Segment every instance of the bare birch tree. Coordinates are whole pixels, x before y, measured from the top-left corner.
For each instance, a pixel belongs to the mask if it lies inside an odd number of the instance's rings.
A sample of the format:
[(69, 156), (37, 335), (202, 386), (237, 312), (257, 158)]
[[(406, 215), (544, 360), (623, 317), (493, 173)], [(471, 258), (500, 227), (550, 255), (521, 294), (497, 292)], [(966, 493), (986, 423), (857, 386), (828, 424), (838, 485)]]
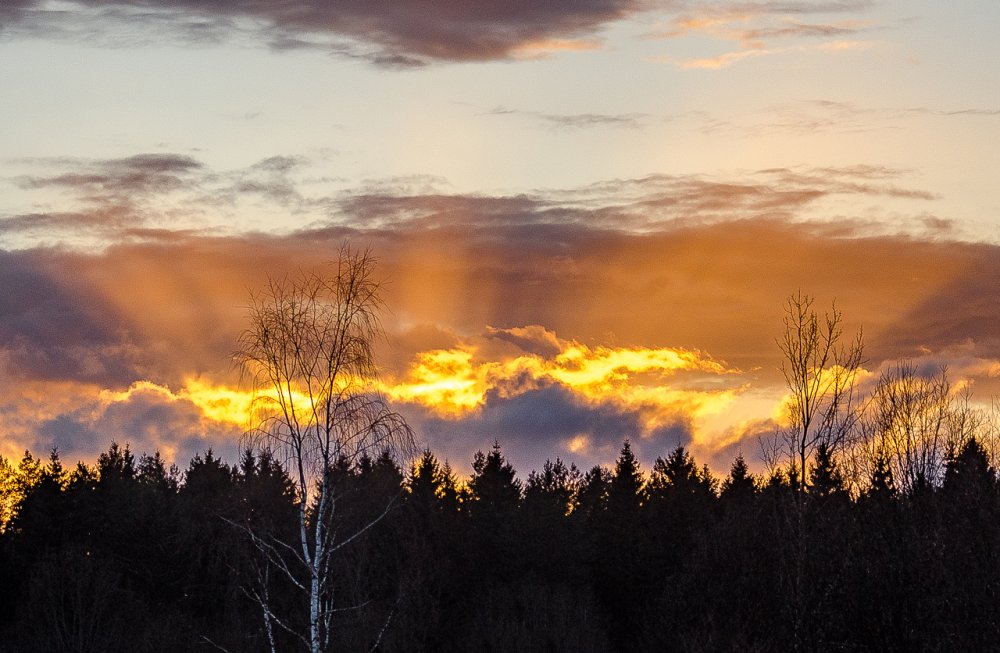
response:
[[(381, 520), (391, 507), (350, 532), (339, 532), (335, 518), (341, 498), (334, 471), (335, 465), (355, 464), (366, 456), (373, 457), (387, 450), (404, 458), (413, 451), (413, 433), (400, 415), (390, 410), (378, 389), (374, 345), (382, 334), (379, 316), (383, 306), (379, 283), (374, 277), (375, 259), (370, 251), (353, 251), (344, 245), (330, 275), (304, 272), (294, 276), (270, 280), (265, 290), (252, 295), (248, 313), (249, 325), (240, 338), (236, 359), (255, 392), (250, 427), (245, 435), (255, 447), (269, 451), (283, 460), (297, 493), (298, 541), (295, 545), (246, 529), (266, 563), (252, 596), (260, 606), (272, 650), (276, 649), (274, 630), (279, 627), (301, 641), (310, 653), (328, 650), (335, 637), (333, 630), (335, 578), (331, 578), (332, 562), (338, 552)], [(279, 574), (300, 591), (307, 604), (308, 622), (304, 631), (292, 617), (278, 615), (268, 596), (268, 571)]]

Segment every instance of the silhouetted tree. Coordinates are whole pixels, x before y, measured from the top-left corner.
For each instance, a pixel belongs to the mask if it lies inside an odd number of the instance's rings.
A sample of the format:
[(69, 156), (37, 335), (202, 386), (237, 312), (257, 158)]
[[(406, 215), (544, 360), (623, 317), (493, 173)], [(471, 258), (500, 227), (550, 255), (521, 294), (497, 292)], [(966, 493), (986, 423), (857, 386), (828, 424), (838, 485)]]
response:
[(378, 388), (374, 345), (381, 333), (379, 314), (382, 307), (379, 284), (374, 277), (375, 259), (370, 252), (354, 252), (344, 246), (331, 277), (305, 273), (293, 278), (271, 279), (266, 290), (250, 299), (249, 326), (240, 338), (237, 360), (257, 393), (251, 443), (284, 457), (297, 493), (299, 536), (297, 551), (290, 564), (281, 544), (248, 531), (259, 550), (273, 558), (274, 569), (301, 588), (308, 615), (305, 629), (299, 629), (290, 617), (275, 614), (262, 590), (256, 597), (264, 613), (268, 634), (277, 628), (296, 633), (310, 653), (324, 651), (337, 640), (332, 628), (335, 615), (333, 557), (387, 514), (388, 507), (352, 533), (337, 529), (339, 487), (335, 483), (345, 475), (336, 473), (337, 464), (357, 465), (364, 457), (386, 450), (407, 455), (412, 449), (412, 432), (400, 416), (388, 408)]
[(976, 438), (971, 437), (947, 458), (941, 494), (942, 541), (944, 546), (944, 586), (938, 589), (942, 599), (941, 610), (947, 617), (944, 628), (950, 644), (960, 650), (981, 650), (991, 647), (1000, 635), (1000, 608), (994, 598), (1000, 594), (1000, 503), (995, 470), (990, 466), (988, 456)]
[(729, 474), (723, 481), (721, 485), (720, 498), (725, 505), (743, 506), (758, 493), (758, 481), (750, 472), (746, 462), (741, 452), (732, 463)]
[(558, 457), (555, 462), (546, 459), (541, 472), (532, 471), (528, 477), (524, 493), (524, 505), (526, 510), (553, 521), (570, 514), (576, 507), (577, 495), (582, 476), (574, 465), (567, 467)]
[(549, 585), (562, 584), (576, 581), (574, 564), (583, 554), (581, 543), (582, 532), (576, 520), (570, 520), (571, 513), (576, 509), (578, 492), (582, 476), (575, 466), (566, 466), (558, 457), (555, 462), (547, 460), (544, 464), (541, 472), (533, 471), (529, 474), (525, 487), (523, 504), (519, 514), (520, 531), (518, 535), (528, 572), (542, 579)]
[(522, 499), (522, 486), (511, 463), (505, 459), (498, 441), (493, 446), (488, 453), (476, 452), (473, 463), (473, 473), (469, 481), (468, 511), (473, 542), (477, 543), (479, 563), (490, 567), (482, 570), (483, 579), (509, 580), (516, 567), (514, 544), (514, 525), (515, 513)]
[(647, 531), (643, 526), (641, 510), (646, 498), (646, 489), (640, 466), (629, 441), (625, 439), (608, 484), (607, 507), (597, 524), (596, 568), (597, 592), (608, 621), (607, 626), (610, 640), (613, 646), (621, 650), (635, 650), (641, 637), (645, 604), (650, 599), (650, 579), (646, 572), (644, 562), (650, 547)]
[(595, 519), (604, 513), (607, 508), (609, 491), (612, 476), (610, 471), (600, 465), (596, 465), (586, 472), (582, 477), (577, 495), (577, 507), (574, 513), (579, 519), (586, 519), (592, 529)]
[(852, 449), (859, 470), (871, 479), (877, 465), (885, 465), (892, 474), (894, 486), (903, 493), (910, 493), (916, 485), (938, 483), (943, 470), (948, 443), (951, 438), (949, 425), (955, 414), (950, 384), (945, 369), (933, 375), (920, 374), (912, 363), (901, 362), (883, 370), (864, 408), (857, 429), (858, 441)]
[(473, 463), (473, 473), (469, 482), (470, 494), (470, 514), (479, 518), (495, 520), (500, 517), (510, 515), (520, 502), (522, 494), (521, 482), (517, 479), (514, 467), (504, 458), (499, 442), (495, 442), (487, 455), (480, 451), (476, 453)]
[(616, 463), (608, 485), (607, 500), (607, 512), (617, 520), (636, 520), (645, 498), (645, 485), (637, 458), (632, 450), (630, 441), (625, 440)]
[(843, 477), (830, 448), (826, 443), (820, 443), (816, 450), (815, 459), (810, 472), (808, 489), (811, 496), (820, 501), (826, 501), (840, 498), (847, 499), (847, 491)]
[(781, 368), (789, 393), (788, 415), (789, 425), (782, 435), (785, 452), (798, 471), (800, 492), (806, 490), (808, 466), (818, 447), (823, 444), (830, 451), (837, 450), (849, 434), (854, 416), (853, 406), (856, 376), (863, 362), (863, 346), (861, 332), (850, 342), (844, 342), (842, 313), (835, 306), (821, 318), (813, 307), (814, 298), (799, 292), (786, 299), (783, 333), (777, 341), (783, 357)]

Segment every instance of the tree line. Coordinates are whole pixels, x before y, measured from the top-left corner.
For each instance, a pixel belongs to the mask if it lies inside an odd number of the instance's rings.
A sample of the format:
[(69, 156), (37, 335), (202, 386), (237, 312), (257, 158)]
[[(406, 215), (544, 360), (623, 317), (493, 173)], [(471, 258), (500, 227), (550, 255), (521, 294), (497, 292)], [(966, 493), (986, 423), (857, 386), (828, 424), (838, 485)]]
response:
[[(341, 501), (327, 525), (337, 532), (361, 532), (332, 557), (330, 651), (556, 651), (987, 650), (1000, 636), (1000, 496), (996, 471), (976, 433), (957, 448), (946, 453), (941, 475), (915, 484), (897, 484), (893, 465), (875, 465), (861, 489), (850, 487), (848, 461), (821, 447), (804, 478), (786, 466), (757, 477), (740, 456), (720, 479), (679, 446), (644, 471), (626, 440), (613, 467), (580, 470), (557, 459), (520, 479), (498, 444), (474, 457), (472, 476), (462, 479), (428, 450), (404, 470), (390, 453), (340, 462), (329, 470), (329, 484)], [(183, 471), (167, 466), (158, 454), (137, 456), (114, 443), (95, 462), (66, 469), (55, 450), (46, 461), (27, 453), (17, 466), (5, 463), (8, 517), (0, 541), (0, 649), (14, 651), (307, 650), (309, 608), (296, 598), (307, 575), (278, 573), (282, 561), (256, 547), (246, 533), (271, 539), (290, 561), (298, 545), (298, 498), (284, 465), (267, 452), (248, 452), (232, 467), (209, 451), (194, 458)], [(262, 605), (282, 617), (266, 620)]]

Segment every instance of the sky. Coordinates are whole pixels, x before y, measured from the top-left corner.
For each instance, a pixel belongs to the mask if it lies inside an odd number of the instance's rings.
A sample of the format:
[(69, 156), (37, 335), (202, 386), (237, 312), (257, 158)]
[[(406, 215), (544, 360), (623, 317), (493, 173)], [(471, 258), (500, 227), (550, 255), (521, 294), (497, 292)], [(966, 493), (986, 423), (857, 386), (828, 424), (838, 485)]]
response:
[(721, 472), (738, 453), (758, 461), (761, 440), (777, 428), (784, 394), (778, 346), (784, 300), (799, 290), (843, 312), (846, 334), (863, 330), (868, 378), (900, 359), (929, 371), (946, 364), (953, 382), (987, 405), (1000, 390), (1000, 188), (995, 179), (1000, 163), (1000, 5), (992, 0), (945, 3), (916, 0), (570, 0), (493, 2), (484, 0), (278, 0), (5, 0), (0, 12), (0, 456), (59, 449), (64, 458), (91, 460), (113, 440), (185, 464), (206, 448), (234, 460), (241, 444), (247, 393), (231, 360), (251, 296), (269, 277), (328, 266), (344, 243), (373, 250), (384, 285), (386, 338), (379, 345), (383, 392), (414, 428), (416, 440), (467, 473), (473, 453), (499, 441), (522, 475), (557, 456), (583, 467), (611, 463), (627, 437), (646, 466), (680, 444)]

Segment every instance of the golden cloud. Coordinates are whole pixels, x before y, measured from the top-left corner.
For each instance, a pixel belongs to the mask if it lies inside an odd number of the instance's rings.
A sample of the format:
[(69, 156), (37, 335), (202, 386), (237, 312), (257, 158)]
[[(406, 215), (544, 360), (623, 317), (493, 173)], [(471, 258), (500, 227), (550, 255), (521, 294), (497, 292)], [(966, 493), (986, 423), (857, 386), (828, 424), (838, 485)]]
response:
[[(568, 390), (579, 403), (586, 405), (610, 405), (639, 415), (644, 436), (679, 419), (695, 423), (709, 416), (723, 414), (748, 387), (744, 373), (700, 351), (666, 347), (659, 348), (592, 346), (560, 338), (538, 325), (504, 330), (491, 329), (487, 340), (509, 335), (519, 339), (518, 346), (503, 351), (491, 343), (468, 339), (451, 348), (420, 352), (404, 374), (383, 384), (383, 391), (391, 400), (419, 405), (441, 418), (456, 420), (472, 417), (493, 397), (510, 398), (556, 384)], [(585, 451), (590, 444), (586, 433), (579, 433), (566, 444), (571, 452)], [(543, 347), (532, 347), (522, 340), (529, 334)]]
[(113, 440), (131, 444), (136, 452), (159, 451), (166, 459), (185, 464), (187, 458), (206, 448), (236, 447), (238, 436), (247, 422), (253, 394), (192, 377), (182, 387), (175, 389), (147, 380), (136, 381), (124, 389), (105, 388), (95, 384), (71, 382), (35, 381), (20, 383), (15, 396), (4, 405), (0, 423), (5, 435), (0, 442), (0, 455), (16, 461), (26, 448), (38, 452), (53, 448), (70, 457), (90, 458)]

